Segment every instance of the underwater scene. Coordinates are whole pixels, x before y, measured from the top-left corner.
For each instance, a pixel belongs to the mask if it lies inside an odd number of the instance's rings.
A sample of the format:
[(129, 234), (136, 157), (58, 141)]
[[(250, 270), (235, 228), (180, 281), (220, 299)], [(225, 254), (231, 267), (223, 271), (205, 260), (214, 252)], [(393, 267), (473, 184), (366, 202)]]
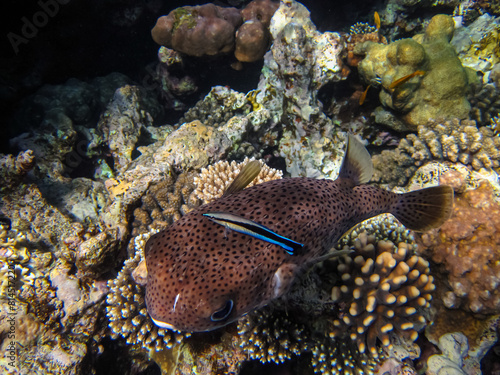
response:
[(206, 1), (129, 0), (4, 0), (2, 7), (2, 53), (0, 61), (0, 374), (187, 375), (363, 375), (500, 375), (500, 0), (303, 0), (224, 0)]

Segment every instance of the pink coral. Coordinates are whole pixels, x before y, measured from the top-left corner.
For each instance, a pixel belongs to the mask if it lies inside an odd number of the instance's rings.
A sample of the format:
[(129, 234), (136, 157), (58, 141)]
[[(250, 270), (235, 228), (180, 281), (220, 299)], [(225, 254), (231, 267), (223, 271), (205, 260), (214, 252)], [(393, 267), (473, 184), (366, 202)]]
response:
[(441, 274), (448, 279), (442, 284), (450, 286), (437, 289), (447, 308), (461, 308), (475, 313), (494, 314), (500, 313), (500, 254), (500, 204), (494, 200), (494, 192), (489, 182), (483, 181), (478, 188), (466, 192), (457, 196), (453, 216), (441, 228), (422, 235), (423, 244), (427, 247), (427, 253), (431, 260), (440, 266), (435, 275)]

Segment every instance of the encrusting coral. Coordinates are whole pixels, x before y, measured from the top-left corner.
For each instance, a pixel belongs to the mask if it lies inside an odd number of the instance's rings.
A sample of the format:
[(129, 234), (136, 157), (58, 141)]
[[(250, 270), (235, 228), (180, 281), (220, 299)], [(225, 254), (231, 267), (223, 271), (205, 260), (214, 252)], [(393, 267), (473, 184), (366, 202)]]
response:
[[(428, 119), (440, 117), (447, 119), (457, 117), (461, 119), (468, 117), (470, 106), (466, 98), (469, 81), (469, 75), (459, 60), (453, 47), (450, 43), (454, 30), (454, 22), (452, 17), (445, 15), (436, 15), (431, 20), (425, 30), (425, 34), (416, 35), (411, 39), (402, 39), (386, 45), (370, 42), (359, 44), (355, 48), (354, 53), (367, 56), (358, 64), (359, 73), (366, 82), (381, 89), (379, 97), (383, 107), (378, 108), (375, 113), (376, 121), (391, 127), (398, 131), (415, 130), (419, 124), (425, 123)], [(398, 83), (404, 77), (410, 78)]]
[(493, 130), (487, 127), (478, 128), (473, 120), (463, 120), (453, 119), (445, 122), (430, 121), (425, 125), (418, 126), (418, 134), (411, 134), (401, 140), (396, 150), (384, 150), (381, 154), (373, 156), (374, 174), (372, 181), (376, 182), (402, 186), (412, 177), (418, 167), (432, 160), (447, 161), (469, 165), (475, 170), (496, 168), (500, 167), (500, 137), (494, 135)]
[(445, 277), (446, 283), (450, 287), (438, 289), (439, 297), (448, 308), (460, 308), (474, 313), (491, 314), (500, 314), (500, 294), (499, 290), (500, 280), (500, 205), (495, 199), (492, 187), (487, 181), (483, 181), (478, 188), (466, 191), (462, 194), (457, 194), (452, 220), (447, 221), (442, 227), (422, 235), (422, 239), (428, 258), (437, 265), (441, 271), (436, 273)]
[[(194, 183), (196, 184), (196, 188), (193, 193), (206, 204), (222, 196), (225, 190), (239, 173), (246, 164), (253, 159), (245, 158), (243, 162), (240, 163), (224, 161), (220, 161), (211, 165), (206, 168), (202, 169), (197, 177), (194, 177)], [(268, 167), (265, 163), (261, 162), (261, 170), (259, 174), (248, 186), (249, 187), (264, 182), (282, 178), (282, 172), (278, 170)]]

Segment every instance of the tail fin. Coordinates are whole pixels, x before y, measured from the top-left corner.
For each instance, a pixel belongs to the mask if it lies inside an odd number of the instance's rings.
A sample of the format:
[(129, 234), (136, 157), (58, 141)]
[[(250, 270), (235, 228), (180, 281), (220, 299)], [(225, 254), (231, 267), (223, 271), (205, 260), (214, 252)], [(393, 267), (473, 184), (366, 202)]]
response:
[(449, 186), (443, 185), (414, 191), (407, 193), (401, 195), (397, 204), (392, 214), (405, 226), (409, 229), (422, 232), (434, 228), (441, 226), (451, 215), (453, 207), (453, 189)]

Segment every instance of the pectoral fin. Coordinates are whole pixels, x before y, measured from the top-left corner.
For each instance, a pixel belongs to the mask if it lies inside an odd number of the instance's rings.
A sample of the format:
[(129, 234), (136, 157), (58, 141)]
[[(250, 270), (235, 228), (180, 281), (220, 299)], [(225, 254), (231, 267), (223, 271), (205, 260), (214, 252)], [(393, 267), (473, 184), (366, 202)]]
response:
[(273, 277), (271, 287), (271, 292), (273, 299), (281, 296), (288, 291), (295, 277), (298, 266), (295, 264), (289, 263), (285, 263), (278, 268)]

